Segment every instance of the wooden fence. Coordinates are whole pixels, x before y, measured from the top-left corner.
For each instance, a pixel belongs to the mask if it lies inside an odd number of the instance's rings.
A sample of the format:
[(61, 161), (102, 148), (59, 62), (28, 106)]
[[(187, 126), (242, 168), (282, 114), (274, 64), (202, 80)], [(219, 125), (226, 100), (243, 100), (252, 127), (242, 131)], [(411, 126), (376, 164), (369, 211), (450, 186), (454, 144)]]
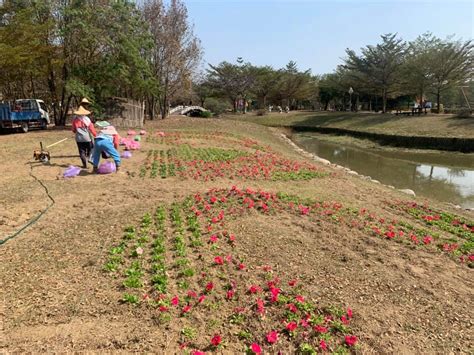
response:
[(144, 102), (121, 98), (114, 97), (108, 100), (105, 106), (105, 119), (110, 122), (116, 127), (129, 128), (143, 127), (144, 121), (144, 117), (145, 104)]

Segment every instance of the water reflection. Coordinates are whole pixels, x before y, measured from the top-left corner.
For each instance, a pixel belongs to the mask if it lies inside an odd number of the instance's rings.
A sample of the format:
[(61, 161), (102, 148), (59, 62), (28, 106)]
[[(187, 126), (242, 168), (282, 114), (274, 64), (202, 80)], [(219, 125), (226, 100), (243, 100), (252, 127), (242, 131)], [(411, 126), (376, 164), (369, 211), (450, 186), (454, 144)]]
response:
[(398, 188), (408, 188), (414, 190), (419, 195), (447, 202), (458, 204), (465, 208), (474, 208), (474, 160), (472, 154), (452, 153), (421, 153), (382, 151), (337, 144), (319, 140), (314, 136), (303, 134), (294, 135), (295, 142), (303, 148), (335, 163), (349, 168), (361, 174), (370, 176), (388, 185), (392, 185)]

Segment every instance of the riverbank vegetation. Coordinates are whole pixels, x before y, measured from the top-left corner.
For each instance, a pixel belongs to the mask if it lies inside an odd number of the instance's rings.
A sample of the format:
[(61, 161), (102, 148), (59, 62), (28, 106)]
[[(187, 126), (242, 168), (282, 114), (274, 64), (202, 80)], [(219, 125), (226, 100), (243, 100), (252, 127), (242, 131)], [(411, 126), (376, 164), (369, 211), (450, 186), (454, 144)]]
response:
[(337, 128), (351, 130), (391, 135), (410, 136), (449, 137), (474, 138), (474, 121), (470, 119), (466, 119), (458, 118), (453, 115), (436, 115), (436, 114), (417, 116), (389, 116), (381, 114), (369, 113), (331, 112), (292, 112), (288, 114), (280, 114), (276, 113), (269, 115), (261, 116), (254, 114), (244, 116), (238, 115), (227, 115), (226, 118), (256, 123), (267, 126), (278, 127), (292, 127), (296, 126)]

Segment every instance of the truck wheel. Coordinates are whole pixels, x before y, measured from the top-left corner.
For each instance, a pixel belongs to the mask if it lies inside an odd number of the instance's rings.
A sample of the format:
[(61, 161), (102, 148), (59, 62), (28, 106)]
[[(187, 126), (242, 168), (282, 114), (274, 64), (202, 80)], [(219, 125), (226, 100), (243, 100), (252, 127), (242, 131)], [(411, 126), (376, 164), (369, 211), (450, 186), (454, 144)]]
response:
[(23, 133), (27, 133), (29, 128), (28, 124), (27, 122), (23, 122), (21, 125), (21, 129)]
[(44, 118), (41, 122), (41, 126), (39, 127), (43, 130), (46, 130), (47, 128), (47, 122)]

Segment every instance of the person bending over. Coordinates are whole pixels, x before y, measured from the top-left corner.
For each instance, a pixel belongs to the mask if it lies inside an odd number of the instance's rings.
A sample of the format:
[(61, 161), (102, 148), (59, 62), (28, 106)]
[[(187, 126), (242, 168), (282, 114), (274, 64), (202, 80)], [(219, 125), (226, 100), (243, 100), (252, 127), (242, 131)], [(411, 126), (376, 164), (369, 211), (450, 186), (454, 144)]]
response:
[(95, 140), (95, 144), (93, 158), (93, 172), (97, 173), (100, 160), (102, 153), (106, 153), (107, 156), (112, 157), (116, 166), (116, 170), (118, 173), (121, 161), (118, 149), (120, 138), (116, 130), (113, 126), (107, 126), (100, 131)]

